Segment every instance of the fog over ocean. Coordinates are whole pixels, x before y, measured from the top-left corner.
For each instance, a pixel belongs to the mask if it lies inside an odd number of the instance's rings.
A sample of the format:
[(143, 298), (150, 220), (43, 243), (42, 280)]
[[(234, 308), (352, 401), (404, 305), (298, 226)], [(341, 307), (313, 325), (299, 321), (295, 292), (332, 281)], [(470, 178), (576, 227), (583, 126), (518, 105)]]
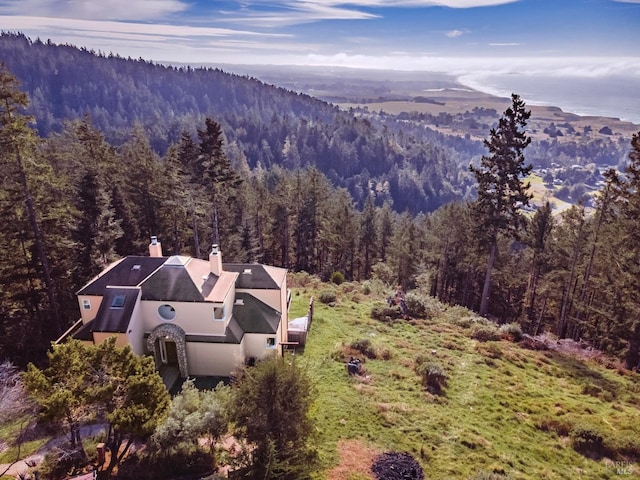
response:
[(529, 105), (543, 105), (560, 107), (562, 110), (580, 115), (589, 115), (619, 118), (640, 125), (640, 80), (636, 77), (615, 76), (587, 77), (569, 76), (565, 77), (510, 73), (497, 75), (485, 74), (471, 74), (458, 77), (458, 81), (465, 86), (486, 93), (503, 97), (516, 93)]

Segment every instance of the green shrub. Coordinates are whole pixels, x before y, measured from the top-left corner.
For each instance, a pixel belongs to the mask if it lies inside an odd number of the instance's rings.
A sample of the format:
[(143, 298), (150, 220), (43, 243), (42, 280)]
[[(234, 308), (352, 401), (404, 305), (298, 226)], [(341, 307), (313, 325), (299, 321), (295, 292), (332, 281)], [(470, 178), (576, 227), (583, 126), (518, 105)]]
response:
[(604, 455), (604, 436), (598, 427), (588, 424), (582, 424), (574, 427), (570, 433), (570, 435), (572, 446), (576, 451), (584, 455), (598, 457)]
[(338, 285), (342, 284), (345, 280), (344, 274), (342, 272), (336, 271), (331, 274), (331, 283)]
[(503, 338), (509, 339), (515, 342), (521, 341), (523, 337), (523, 333), (521, 328), (519, 324), (514, 322), (514, 323), (505, 324), (500, 327), (500, 333)]
[(551, 416), (545, 416), (538, 420), (535, 424), (536, 428), (542, 431), (547, 432), (553, 432), (560, 436), (565, 437), (569, 435), (572, 429), (572, 425), (568, 421)]
[(319, 301), (324, 304), (328, 304), (335, 303), (337, 299), (336, 294), (333, 290), (323, 290), (319, 295)]
[(211, 455), (199, 449), (195, 449), (189, 452), (183, 451), (174, 452), (170, 455), (157, 456), (145, 455), (132, 455), (128, 456), (118, 470), (117, 479), (155, 480), (162, 479), (168, 479), (180, 477), (199, 478), (211, 473), (214, 467), (214, 459)]
[(428, 362), (424, 362), (424, 357), (418, 357), (416, 360), (416, 373), (421, 376), (423, 384), (431, 393), (440, 393), (446, 385), (448, 377), (445, 371), (439, 364)]
[(378, 320), (390, 323), (394, 320), (402, 317), (402, 312), (398, 306), (377, 305), (372, 308), (371, 315), (372, 318)]
[(39, 471), (43, 477), (52, 480), (59, 480), (82, 473), (82, 469), (87, 465), (88, 461), (87, 457), (82, 454), (82, 452), (67, 445), (60, 448), (55, 448), (45, 455), (44, 460), (40, 466)]
[(376, 351), (370, 340), (365, 338), (366, 339), (359, 339), (351, 342), (350, 347), (355, 350), (366, 356), (367, 358), (374, 359), (377, 357)]
[(481, 342), (494, 341), (500, 340), (500, 333), (495, 325), (490, 325), (476, 325), (473, 329), (471, 334), (471, 338), (477, 340)]
[(366, 295), (370, 295), (372, 291), (372, 289), (371, 282), (367, 281), (364, 281), (362, 284), (362, 293)]
[(405, 296), (405, 300), (408, 312), (410, 316), (418, 318), (427, 318), (429, 309), (427, 304), (424, 298), (418, 294), (412, 292), (408, 292)]
[(640, 459), (640, 439), (637, 432), (629, 431), (623, 431), (621, 432), (617, 432), (609, 438), (605, 439), (605, 445), (606, 451), (614, 458), (619, 457)]
[(593, 397), (598, 398), (604, 401), (609, 402), (613, 401), (615, 398), (615, 392), (611, 392), (603, 389), (599, 386), (595, 384), (589, 383), (583, 385), (582, 392), (583, 394), (592, 396)]

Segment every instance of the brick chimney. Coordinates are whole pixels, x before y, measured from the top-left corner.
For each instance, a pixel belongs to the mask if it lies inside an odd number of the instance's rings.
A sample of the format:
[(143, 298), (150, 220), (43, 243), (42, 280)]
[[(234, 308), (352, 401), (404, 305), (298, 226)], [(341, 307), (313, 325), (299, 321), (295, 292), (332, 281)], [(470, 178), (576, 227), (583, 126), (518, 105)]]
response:
[(160, 241), (159, 243), (156, 236), (152, 236), (151, 241), (149, 245), (149, 253), (151, 257), (161, 257), (163, 256), (162, 249)]
[(213, 244), (209, 257), (210, 268), (211, 272), (217, 276), (220, 276), (223, 270), (222, 267), (222, 257), (221, 252), (217, 244)]

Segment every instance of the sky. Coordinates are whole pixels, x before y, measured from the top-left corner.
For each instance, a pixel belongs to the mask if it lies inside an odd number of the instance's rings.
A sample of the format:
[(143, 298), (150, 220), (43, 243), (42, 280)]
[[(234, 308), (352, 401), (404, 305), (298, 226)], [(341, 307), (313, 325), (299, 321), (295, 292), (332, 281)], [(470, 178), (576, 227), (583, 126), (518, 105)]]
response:
[(214, 64), (329, 65), (346, 67), (445, 72), (460, 77), (485, 74), (522, 74), (590, 78), (616, 76), (640, 81), (640, 0), (239, 0), (0, 0), (0, 30), (22, 32), (33, 39), (50, 40), (122, 56), (169, 63)]

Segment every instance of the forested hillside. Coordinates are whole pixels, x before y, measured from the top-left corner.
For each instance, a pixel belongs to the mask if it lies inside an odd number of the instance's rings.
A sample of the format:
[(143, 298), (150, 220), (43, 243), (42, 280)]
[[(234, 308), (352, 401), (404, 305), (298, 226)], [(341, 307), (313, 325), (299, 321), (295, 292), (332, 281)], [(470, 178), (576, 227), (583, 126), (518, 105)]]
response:
[(228, 156), (235, 167), (270, 169), (275, 164), (290, 170), (314, 165), (336, 185), (347, 188), (361, 207), (369, 190), (375, 190), (377, 206), (389, 200), (396, 211), (408, 210), (414, 213), (431, 211), (450, 200), (461, 199), (472, 183), (470, 175), (459, 175), (454, 152), (447, 153), (433, 141), (426, 141), (348, 114), (323, 101), (265, 84), (253, 78), (229, 74), (214, 68), (169, 67), (138, 59), (123, 59), (109, 52), (94, 52), (70, 46), (32, 41), (23, 35), (3, 34), (0, 38), (0, 58), (22, 83), (22, 89), (29, 95), (31, 102), (28, 112), (35, 117), (38, 132), (42, 136), (61, 132), (65, 121), (83, 118), (86, 114), (112, 145), (119, 147), (127, 141), (134, 123), (140, 125), (149, 138), (151, 149), (163, 156), (171, 144), (177, 142), (184, 131), (194, 135), (206, 116), (214, 118), (222, 127)]
[[(591, 215), (579, 203), (555, 219), (548, 204), (526, 218), (521, 211), (528, 201), (523, 176), (529, 171), (525, 108), (522, 104), (522, 144), (515, 149), (513, 172), (504, 171), (500, 155), (510, 154), (508, 110), (490, 134), (489, 152), (472, 172), (457, 168), (444, 150), (353, 118), (321, 102), (216, 71), (177, 70), (140, 61), (101, 57), (72, 48), (33, 43), (20, 36), (3, 36), (1, 56), (30, 67), (22, 71), (23, 85), (8, 67), (0, 69), (0, 212), (4, 227), (0, 232), (0, 356), (20, 364), (42, 360), (47, 345), (79, 317), (74, 293), (92, 276), (121, 255), (146, 254), (150, 235), (157, 235), (166, 253), (205, 257), (212, 242), (220, 244), (226, 261), (258, 261), (339, 281), (375, 279), (409, 290), (418, 287), (446, 302), (480, 310), (483, 297), (487, 315), (502, 323), (516, 321), (531, 335), (545, 331), (585, 341), (624, 360), (629, 368), (637, 366), (640, 359), (640, 240), (637, 226), (640, 208), (640, 134), (634, 135), (626, 173), (608, 172)], [(178, 91), (184, 78), (202, 76), (199, 98), (233, 98), (239, 110), (196, 109), (170, 129), (171, 103), (197, 97), (191, 90), (155, 98), (161, 88)], [(101, 66), (100, 75), (84, 78), (83, 86), (105, 76), (121, 87), (103, 92), (95, 82), (94, 104), (67, 92), (92, 64)], [(44, 131), (36, 129), (26, 113), (35, 109), (68, 110), (74, 118), (59, 124), (55, 117)], [(446, 177), (482, 191), (478, 201), (443, 203), (455, 191)], [(145, 110), (152, 103), (155, 121), (142, 116), (130, 127), (118, 112)], [(145, 102), (121, 94), (135, 85), (156, 85)], [(423, 214), (426, 184), (418, 184), (421, 177), (428, 183), (440, 208)], [(52, 92), (49, 71), (67, 76)], [(222, 86), (206, 83), (217, 75), (229, 91), (221, 97)], [(22, 90), (28, 84), (33, 91), (35, 108)], [(119, 127), (99, 125), (106, 119), (120, 119)], [(414, 206), (417, 213), (397, 208), (403, 202)], [(494, 194), (516, 192), (506, 202)], [(337, 177), (337, 172), (350, 172), (351, 178)], [(152, 138), (166, 143), (155, 149)], [(482, 293), (489, 277), (492, 286)], [(108, 115), (93, 119), (103, 109)]]

